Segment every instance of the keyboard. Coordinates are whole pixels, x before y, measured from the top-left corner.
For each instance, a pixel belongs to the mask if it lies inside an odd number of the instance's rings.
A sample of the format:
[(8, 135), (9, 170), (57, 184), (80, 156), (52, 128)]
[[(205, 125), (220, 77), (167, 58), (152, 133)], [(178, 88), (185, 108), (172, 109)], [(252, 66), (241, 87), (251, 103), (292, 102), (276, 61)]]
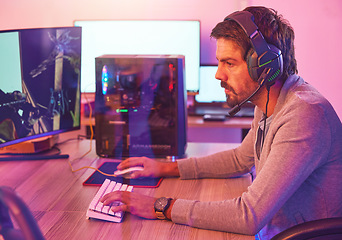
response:
[(112, 203), (112, 205), (105, 206), (101, 201), (100, 203), (101, 198), (108, 193), (115, 191), (127, 191), (132, 192), (133, 190), (133, 186), (132, 186), (125, 184), (120, 183), (106, 179), (103, 183), (93, 199), (90, 204), (86, 214), (87, 218), (87, 219), (92, 218), (108, 221), (115, 222), (121, 222), (123, 218), (124, 214), (125, 213), (121, 211), (119, 212), (114, 212), (111, 210), (111, 206), (122, 204), (121, 202), (116, 202)]

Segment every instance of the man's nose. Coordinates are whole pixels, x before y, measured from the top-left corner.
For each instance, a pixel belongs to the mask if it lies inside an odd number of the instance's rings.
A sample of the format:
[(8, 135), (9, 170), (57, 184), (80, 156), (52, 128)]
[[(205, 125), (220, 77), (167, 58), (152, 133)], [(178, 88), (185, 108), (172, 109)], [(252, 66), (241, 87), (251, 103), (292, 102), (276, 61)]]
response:
[(223, 73), (225, 72), (223, 72), (221, 67), (220, 66), (219, 64), (215, 75), (215, 77), (216, 79), (222, 81), (226, 81), (228, 80), (226, 74)]

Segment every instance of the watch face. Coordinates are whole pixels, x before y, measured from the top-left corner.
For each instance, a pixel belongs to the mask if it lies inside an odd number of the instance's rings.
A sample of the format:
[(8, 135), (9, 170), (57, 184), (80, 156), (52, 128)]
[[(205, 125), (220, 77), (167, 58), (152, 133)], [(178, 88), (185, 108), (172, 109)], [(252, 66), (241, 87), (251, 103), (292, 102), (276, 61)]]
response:
[(158, 211), (163, 211), (164, 209), (168, 204), (169, 200), (167, 198), (163, 197), (158, 199), (157, 199), (154, 205), (155, 209)]

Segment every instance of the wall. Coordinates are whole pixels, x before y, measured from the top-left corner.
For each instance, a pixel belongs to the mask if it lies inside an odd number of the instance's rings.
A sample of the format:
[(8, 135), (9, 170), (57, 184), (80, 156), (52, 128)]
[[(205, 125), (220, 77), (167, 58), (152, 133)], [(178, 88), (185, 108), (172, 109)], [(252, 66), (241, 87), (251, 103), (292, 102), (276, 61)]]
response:
[(342, 36), (341, 28), (342, 18), (342, 1), (338, 0), (285, 0), (229, 0), (171, 0), (95, 0), (10, 0), (1, 0), (0, 17), (0, 30), (22, 28), (72, 26), (74, 20), (97, 19), (133, 19), (200, 20), (201, 24), (201, 64), (216, 64), (215, 53), (215, 41), (209, 39), (211, 29), (229, 13), (236, 10), (240, 10), (249, 5), (262, 5), (276, 9), (288, 19), (296, 32), (296, 53), (299, 69), (299, 74), (307, 81), (313, 85), (324, 95), (328, 98), (342, 119), (342, 94), (338, 91), (341, 87), (339, 72), (339, 60), (342, 53), (342, 48), (337, 47)]
[(273, 1), (267, 0), (251, 0), (250, 5), (262, 5), (276, 9), (280, 13), (289, 21), (294, 29), (296, 36), (295, 40), (296, 56), (298, 64), (299, 74), (308, 82), (318, 89), (332, 104), (338, 114), (340, 119), (342, 119), (342, 100), (341, 87), (342, 89), (341, 76), (339, 71), (340, 57), (342, 53), (342, 48), (338, 47), (341, 43), (342, 33), (341, 29), (342, 21), (342, 1), (338, 0), (288, 0), (284, 1), (280, 0)]

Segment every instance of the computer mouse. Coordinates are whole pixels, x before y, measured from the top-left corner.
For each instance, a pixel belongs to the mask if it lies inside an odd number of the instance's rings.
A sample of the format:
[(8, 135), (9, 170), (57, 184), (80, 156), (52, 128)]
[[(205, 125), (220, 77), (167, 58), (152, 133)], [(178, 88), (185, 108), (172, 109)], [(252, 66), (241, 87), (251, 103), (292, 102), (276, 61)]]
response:
[(133, 166), (135, 167), (131, 167), (121, 170), (116, 170), (114, 173), (115, 176), (120, 176), (124, 178), (130, 179), (131, 178), (131, 174), (134, 172), (138, 171), (142, 171), (144, 168), (141, 166)]

